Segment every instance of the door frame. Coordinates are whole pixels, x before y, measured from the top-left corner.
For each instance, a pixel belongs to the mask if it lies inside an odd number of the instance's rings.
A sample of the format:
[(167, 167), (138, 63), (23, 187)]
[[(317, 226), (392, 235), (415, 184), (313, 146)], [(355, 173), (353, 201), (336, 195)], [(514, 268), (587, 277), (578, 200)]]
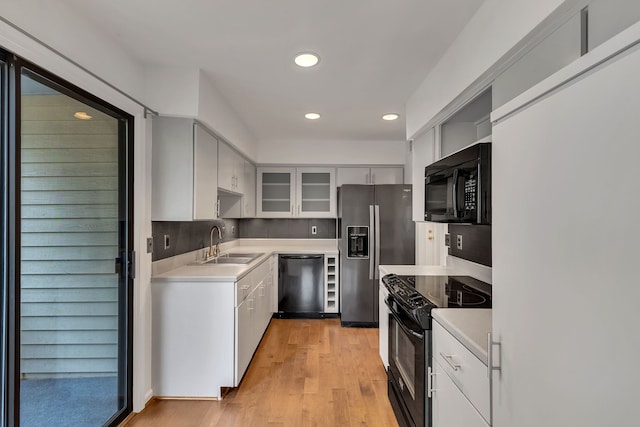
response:
[[(0, 48), (0, 59), (6, 59), (8, 73), (3, 82), (7, 88), (5, 132), (1, 136), (6, 136), (7, 148), (5, 182), (7, 205), (7, 223), (6, 268), (7, 289), (3, 290), (7, 295), (5, 321), (7, 326), (5, 338), (6, 357), (2, 368), (6, 374), (3, 386), (4, 407), (3, 425), (19, 425), (20, 411), (20, 264), (20, 251), (21, 207), (20, 193), (21, 173), (20, 142), (21, 128), (21, 77), (23, 68), (28, 70), (31, 77), (45, 82), (61, 93), (86, 104), (118, 120), (119, 148), (118, 153), (119, 183), (119, 222), (126, 221), (126, 237), (119, 240), (125, 246), (121, 254), (121, 276), (125, 286), (119, 286), (118, 329), (119, 344), (118, 349), (118, 391), (123, 393), (124, 401), (117, 402), (123, 407), (105, 425), (116, 426), (133, 411), (133, 322), (135, 265), (134, 238), (134, 116), (71, 83), (34, 64)], [(124, 137), (124, 148), (121, 144)]]

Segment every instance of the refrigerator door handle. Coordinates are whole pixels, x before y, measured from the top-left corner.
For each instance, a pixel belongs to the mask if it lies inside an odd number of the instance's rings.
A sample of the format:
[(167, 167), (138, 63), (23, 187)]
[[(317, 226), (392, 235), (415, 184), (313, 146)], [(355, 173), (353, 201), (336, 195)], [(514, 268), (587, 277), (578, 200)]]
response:
[(375, 205), (375, 231), (374, 229), (375, 235), (375, 268), (374, 277), (377, 281), (379, 278), (379, 274), (380, 252), (380, 209), (379, 205)]
[(374, 232), (375, 234), (374, 221), (374, 206), (369, 204), (369, 265), (369, 279), (372, 280), (374, 279), (375, 261), (373, 254), (374, 252), (374, 239), (371, 238), (371, 233)]

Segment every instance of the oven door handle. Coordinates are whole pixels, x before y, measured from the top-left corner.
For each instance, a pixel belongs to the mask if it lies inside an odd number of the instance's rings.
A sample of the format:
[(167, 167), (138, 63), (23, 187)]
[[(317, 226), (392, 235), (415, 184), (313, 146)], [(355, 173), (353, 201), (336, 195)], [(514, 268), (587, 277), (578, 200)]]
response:
[(412, 330), (405, 325), (403, 323), (399, 317), (396, 313), (390, 310), (391, 315), (404, 332), (418, 339), (423, 340), (424, 338), (424, 334)]

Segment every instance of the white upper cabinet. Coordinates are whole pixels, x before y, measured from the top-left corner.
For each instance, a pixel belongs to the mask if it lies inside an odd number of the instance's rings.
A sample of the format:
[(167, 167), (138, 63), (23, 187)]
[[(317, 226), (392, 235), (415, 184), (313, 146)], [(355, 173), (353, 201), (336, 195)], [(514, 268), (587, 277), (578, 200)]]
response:
[(196, 124), (194, 127), (194, 183), (193, 218), (198, 220), (203, 219), (210, 219), (217, 218), (217, 174), (218, 154), (217, 149), (218, 143), (216, 139), (202, 127)]
[(244, 205), (242, 215), (242, 217), (256, 217), (256, 168), (254, 164), (245, 160), (243, 170), (243, 177), (242, 181), (243, 185), (243, 195), (244, 193), (243, 201)]
[(153, 121), (152, 176), (152, 221), (178, 221), (209, 220), (217, 218), (217, 140), (207, 130), (192, 119), (163, 117), (155, 117)]
[(295, 168), (258, 168), (257, 177), (257, 217), (290, 217), (294, 216), (295, 193)]
[(404, 169), (401, 167), (372, 167), (370, 170), (370, 184), (378, 185), (381, 184), (404, 184)]
[(337, 196), (335, 182), (335, 168), (297, 168), (297, 211), (296, 215), (299, 217), (336, 217), (336, 212)]
[(422, 134), (414, 140), (412, 154), (412, 184), (413, 188), (412, 195), (412, 215), (413, 221), (425, 221), (425, 216), (424, 208), (425, 206), (425, 192), (424, 175), (425, 167), (435, 161), (435, 156), (434, 152), (435, 146), (435, 129), (431, 128)]
[(230, 192), (243, 194), (244, 167), (245, 159), (225, 143), (221, 142), (219, 145), (218, 182), (219, 188)]
[(336, 217), (336, 201), (335, 168), (278, 168), (267, 167), (258, 169), (257, 186), (257, 217), (278, 217), (282, 218), (301, 217)]
[(337, 169), (337, 177), (336, 179), (338, 187), (344, 184), (359, 184), (363, 185), (378, 184), (404, 184), (404, 171), (403, 167), (341, 167)]

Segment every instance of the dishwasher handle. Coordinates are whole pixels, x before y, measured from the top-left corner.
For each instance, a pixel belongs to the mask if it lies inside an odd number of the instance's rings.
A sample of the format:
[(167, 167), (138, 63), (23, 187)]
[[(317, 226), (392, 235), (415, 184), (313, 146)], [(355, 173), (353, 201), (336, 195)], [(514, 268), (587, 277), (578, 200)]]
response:
[(309, 259), (321, 259), (325, 256), (321, 255), (280, 255), (279, 257), (283, 259), (300, 259), (304, 260)]

